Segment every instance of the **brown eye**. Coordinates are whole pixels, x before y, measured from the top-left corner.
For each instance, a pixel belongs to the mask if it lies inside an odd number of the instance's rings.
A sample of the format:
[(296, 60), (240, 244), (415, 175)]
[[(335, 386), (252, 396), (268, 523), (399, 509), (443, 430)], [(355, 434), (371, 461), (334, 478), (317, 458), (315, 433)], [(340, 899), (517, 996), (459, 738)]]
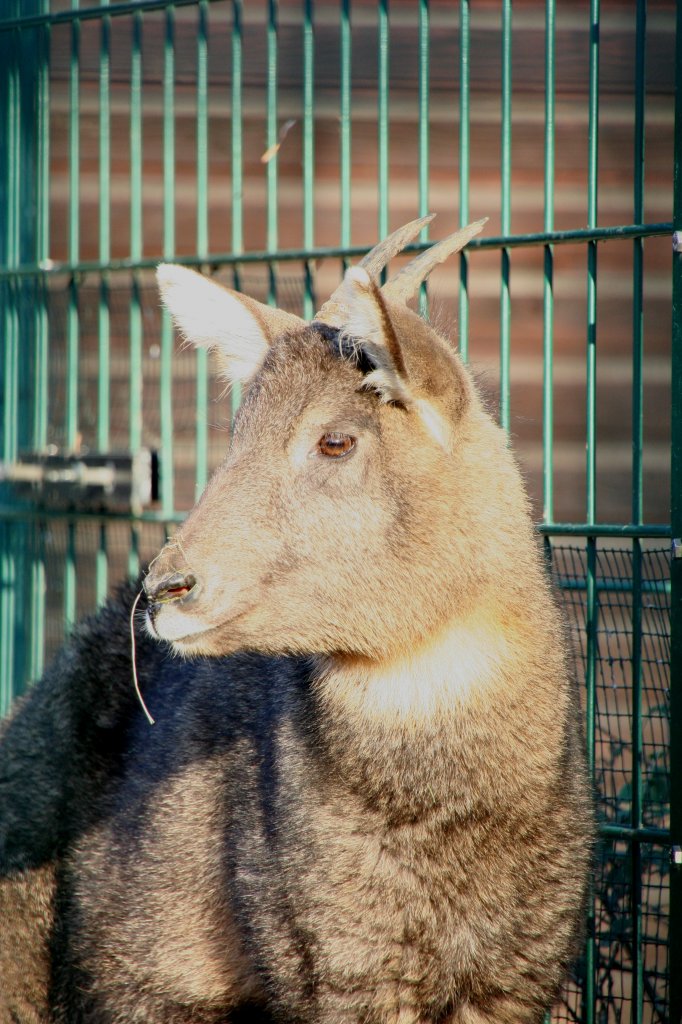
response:
[(321, 454), (328, 457), (335, 458), (343, 457), (351, 452), (355, 446), (355, 439), (351, 436), (339, 433), (327, 433), (321, 437), (318, 443), (318, 449)]

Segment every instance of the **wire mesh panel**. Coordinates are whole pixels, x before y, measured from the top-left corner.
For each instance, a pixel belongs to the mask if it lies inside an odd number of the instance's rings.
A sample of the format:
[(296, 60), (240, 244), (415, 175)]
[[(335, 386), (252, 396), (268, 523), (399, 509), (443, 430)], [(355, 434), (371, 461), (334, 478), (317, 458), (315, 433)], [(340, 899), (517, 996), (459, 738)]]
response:
[[(596, 636), (593, 644), (587, 645), (588, 555), (584, 548), (558, 544), (552, 547), (553, 570), (566, 608), (578, 679), (586, 676), (589, 656), (593, 658), (595, 705), (594, 732), (594, 770), (602, 833), (595, 876), (594, 959), (593, 990), (588, 994), (585, 962), (581, 963), (554, 1018), (558, 1020), (586, 1019), (588, 998), (593, 999), (593, 1020), (633, 1020), (637, 998), (641, 1020), (668, 1021), (669, 1003), (668, 921), (670, 897), (670, 857), (666, 842), (670, 825), (670, 556), (668, 548), (647, 547), (640, 555), (607, 542), (597, 547), (595, 559), (595, 604)], [(654, 842), (641, 842), (633, 834), (638, 816)], [(634, 617), (640, 617), (640, 630), (634, 630)], [(634, 686), (634, 672), (639, 674), (639, 687)], [(632, 703), (638, 691), (638, 706)]]
[[(670, 212), (682, 141), (673, 124), (674, 75), (680, 44), (675, 0), (317, 0), (37, 0), (0, 0), (0, 179), (1, 459), (6, 468), (29, 456), (64, 458), (84, 466), (95, 454), (149, 451), (159, 472), (144, 508), (82, 507), (19, 491), (6, 470), (0, 484), (0, 711), (39, 673), (75, 619), (99, 605), (120, 577), (137, 571), (190, 508), (227, 447), (238, 388), (228, 397), (204, 354), (183, 349), (157, 299), (152, 270), (160, 260), (179, 260), (260, 299), (310, 317), (335, 286), (345, 266), (391, 229), (430, 210), (439, 214), (411, 251), (473, 219), (490, 216), (487, 233), (432, 276), (418, 303), (458, 346), (515, 447), (566, 608), (585, 697), (586, 740), (602, 818), (602, 841), (588, 915), (586, 950), (553, 1020), (660, 1022), (675, 1017), (682, 998), (669, 947), (682, 959), (682, 891), (671, 857), (682, 840), (682, 710), (679, 691), (681, 558), (669, 559), (668, 541), (682, 535), (681, 345), (671, 354)], [(680, 244), (674, 261), (674, 329), (679, 342), (682, 277)]]

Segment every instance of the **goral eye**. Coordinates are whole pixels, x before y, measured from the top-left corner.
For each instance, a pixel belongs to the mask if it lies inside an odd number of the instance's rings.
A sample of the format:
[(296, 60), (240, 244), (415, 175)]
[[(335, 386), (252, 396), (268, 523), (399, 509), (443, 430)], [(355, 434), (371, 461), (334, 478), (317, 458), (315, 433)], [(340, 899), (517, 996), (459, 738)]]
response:
[(353, 449), (356, 442), (354, 437), (340, 433), (333, 432), (324, 434), (320, 439), (318, 443), (318, 449), (321, 454), (327, 457), (338, 458), (348, 455)]

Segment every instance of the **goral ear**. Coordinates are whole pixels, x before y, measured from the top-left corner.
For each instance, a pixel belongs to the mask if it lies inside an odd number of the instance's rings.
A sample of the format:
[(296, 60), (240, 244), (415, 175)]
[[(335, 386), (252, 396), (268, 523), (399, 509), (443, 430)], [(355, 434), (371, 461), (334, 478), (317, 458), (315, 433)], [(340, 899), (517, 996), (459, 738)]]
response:
[(157, 269), (157, 279), (162, 301), (171, 314), (174, 324), (185, 339), (197, 347), (207, 348), (215, 353), (219, 363), (221, 376), (228, 380), (243, 383), (251, 379), (259, 369), (274, 338), (286, 331), (299, 330), (306, 325), (304, 321), (292, 314), (267, 306), (237, 292), (230, 290), (190, 269), (174, 264), (161, 264)]
[(408, 382), (406, 369), (399, 342), (382, 296), (366, 271), (360, 267), (352, 267), (346, 272), (342, 286), (337, 291), (339, 306), (343, 311), (342, 333), (360, 347), (375, 369), (365, 376), (363, 387), (376, 391), (382, 401), (396, 403), (409, 407), (413, 401)]
[(450, 430), (446, 421), (428, 396), (424, 396), (410, 379), (396, 331), (383, 295), (362, 267), (353, 267), (347, 271), (338, 295), (339, 307), (345, 311), (342, 333), (359, 348), (374, 367), (364, 378), (362, 387), (376, 392), (382, 402), (398, 404), (415, 413), (432, 438), (444, 449), (448, 449), (451, 442)]

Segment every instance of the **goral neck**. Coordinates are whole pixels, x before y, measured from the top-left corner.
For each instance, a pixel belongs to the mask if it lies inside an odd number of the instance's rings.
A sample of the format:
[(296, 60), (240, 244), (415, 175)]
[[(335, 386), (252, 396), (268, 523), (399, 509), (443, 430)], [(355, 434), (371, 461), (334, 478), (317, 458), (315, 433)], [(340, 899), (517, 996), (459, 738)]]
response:
[(324, 659), (319, 665), (318, 685), (325, 706), (344, 718), (354, 720), (363, 728), (377, 727), (410, 731), (423, 729), (427, 731), (455, 715), (462, 707), (481, 700), (490, 689), (498, 687), (515, 655), (514, 646), (503, 630), (472, 616), (450, 625), (415, 649), (399, 652), (389, 660), (377, 661), (370, 658), (347, 656)]
[[(320, 659), (314, 688), (321, 716), (319, 737), (339, 778), (374, 805), (393, 815), (418, 818), (440, 807), (468, 815), (490, 800), (498, 802), (506, 787), (516, 791), (515, 752), (528, 745), (524, 733), (529, 715), (520, 690), (520, 650), (501, 627), (470, 617), (453, 624), (420, 648), (383, 663), (354, 657)], [(530, 757), (526, 748), (520, 760)]]

